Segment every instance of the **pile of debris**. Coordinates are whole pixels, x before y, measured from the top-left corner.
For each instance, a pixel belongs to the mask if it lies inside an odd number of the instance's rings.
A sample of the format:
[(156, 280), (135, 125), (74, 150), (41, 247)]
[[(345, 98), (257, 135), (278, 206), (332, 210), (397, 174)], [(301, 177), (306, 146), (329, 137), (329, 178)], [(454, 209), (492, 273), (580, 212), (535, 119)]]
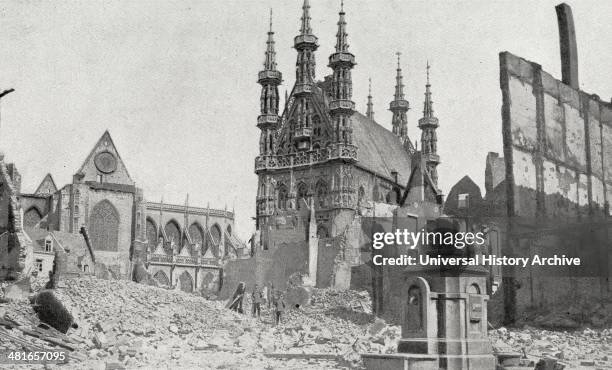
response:
[(305, 307), (288, 311), (284, 320), (278, 327), (274, 328), (273, 335), (276, 340), (276, 350), (288, 353), (315, 354), (332, 354), (352, 363), (360, 361), (359, 353), (395, 353), (397, 348), (397, 343), (400, 338), (401, 330), (400, 326), (389, 326), (382, 320), (375, 317), (371, 312), (371, 302), (367, 292), (344, 291), (337, 291), (329, 289), (312, 289), (311, 304)]
[[(0, 304), (0, 318), (5, 318), (0, 324), (4, 333), (11, 333), (10, 337), (0, 335), (2, 348), (7, 349), (21, 348), (27, 345), (34, 349), (62, 345), (71, 353), (71, 368), (99, 368), (146, 367), (157, 368), (196, 367), (204, 363), (211, 367), (248, 368), (333, 368), (350, 363), (354, 366), (360, 366), (359, 352), (395, 352), (400, 330), (376, 319), (369, 311), (369, 297), (364, 293), (313, 289), (311, 304), (285, 312), (280, 325), (273, 326), (272, 310), (264, 305), (261, 320), (225, 309), (225, 302), (208, 300), (195, 295), (124, 281), (97, 279), (93, 277), (82, 277), (68, 280), (61, 287), (49, 292), (70, 312), (75, 325), (68, 328), (65, 334), (41, 324), (39, 317), (28, 299), (14, 300)], [(250, 312), (248, 298), (244, 310)], [(38, 335), (32, 332), (46, 330)]]
[(521, 353), (524, 357), (537, 358), (552, 358), (569, 368), (576, 368), (582, 366), (595, 366), (599, 368), (612, 368), (612, 330), (607, 329), (599, 330), (585, 329), (571, 332), (563, 331), (552, 331), (526, 326), (520, 329), (516, 328), (501, 328), (489, 331), (490, 339), (496, 352), (508, 353), (512, 351)]

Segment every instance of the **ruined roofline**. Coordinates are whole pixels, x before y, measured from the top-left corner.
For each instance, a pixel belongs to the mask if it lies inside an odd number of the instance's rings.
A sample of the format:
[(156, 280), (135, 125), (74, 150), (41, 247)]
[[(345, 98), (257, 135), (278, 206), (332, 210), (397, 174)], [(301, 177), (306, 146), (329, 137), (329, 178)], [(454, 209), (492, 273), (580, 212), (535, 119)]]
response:
[[(506, 65), (508, 73), (522, 80), (531, 81), (534, 68), (539, 68), (541, 71), (544, 91), (559, 99), (561, 94), (573, 108), (581, 109), (580, 97), (571, 92), (576, 92), (608, 108), (612, 108), (612, 101), (608, 102), (601, 99), (598, 94), (590, 93), (581, 89), (575, 89), (571, 87), (545, 70), (541, 64), (537, 63), (516, 55), (508, 51), (499, 52), (500, 66)], [(608, 122), (602, 119), (602, 123), (612, 127), (612, 121)], [(552, 87), (556, 87), (555, 91)]]

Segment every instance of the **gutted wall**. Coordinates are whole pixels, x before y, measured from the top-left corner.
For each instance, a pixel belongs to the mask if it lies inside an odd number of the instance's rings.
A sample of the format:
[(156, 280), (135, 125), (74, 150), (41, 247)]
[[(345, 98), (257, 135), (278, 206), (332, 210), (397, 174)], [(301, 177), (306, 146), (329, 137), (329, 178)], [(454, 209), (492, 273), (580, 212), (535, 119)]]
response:
[(11, 175), (18, 176), (14, 178), (20, 183), (20, 177), (14, 166), (7, 166), (3, 160), (3, 155), (0, 154), (0, 279), (19, 279), (29, 274), (33, 266), (33, 249), (31, 240), (26, 234), (23, 229), (23, 211), (17, 198), (18, 190)]
[(552, 216), (586, 214), (590, 211), (603, 211), (612, 193), (612, 106), (585, 92), (572, 89), (542, 70), (540, 65), (525, 60), (506, 52), (500, 54), (501, 82), (503, 97), (503, 122), (505, 159), (512, 185), (509, 189), (509, 214), (519, 216), (533, 216), (537, 214)]
[(578, 300), (599, 299), (609, 294), (611, 257), (609, 252), (611, 244), (608, 224), (610, 213), (609, 201), (612, 196), (612, 105), (602, 101), (596, 96), (569, 87), (542, 70), (540, 65), (505, 52), (500, 54), (500, 82), (503, 99), (502, 111), (504, 152), (506, 173), (505, 200), (508, 231), (503, 250), (505, 255), (526, 256), (564, 254), (582, 258), (582, 266), (578, 268), (550, 267), (504, 268), (505, 281), (502, 285), (506, 307), (511, 307), (507, 319), (514, 322), (528, 306), (550, 307)]

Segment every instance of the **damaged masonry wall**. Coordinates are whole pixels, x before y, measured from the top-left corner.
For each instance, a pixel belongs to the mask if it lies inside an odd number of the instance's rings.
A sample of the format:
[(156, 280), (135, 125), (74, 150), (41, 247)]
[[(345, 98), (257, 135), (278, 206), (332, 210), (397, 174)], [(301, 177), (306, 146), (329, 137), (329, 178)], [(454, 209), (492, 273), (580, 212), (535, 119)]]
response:
[[(525, 60), (506, 52), (500, 54), (501, 72), (501, 86), (504, 98), (503, 111), (504, 149), (509, 179), (512, 185), (509, 189), (509, 214), (519, 216), (536, 216), (538, 212), (548, 216), (573, 216), (590, 211), (604, 210), (612, 195), (612, 106), (595, 96), (569, 87), (542, 70), (540, 65)], [(521, 193), (521, 188), (537, 191), (530, 197)], [(567, 207), (568, 201), (577, 206)], [(557, 199), (547, 198), (557, 195)]]
[(612, 197), (612, 105), (602, 101), (596, 96), (572, 88), (543, 71), (540, 65), (505, 52), (500, 54), (500, 81), (503, 99), (502, 113), (504, 154), (506, 167), (506, 215), (508, 219), (508, 236), (504, 244), (504, 254), (518, 256), (565, 254), (582, 258), (582, 266), (573, 269), (556, 267), (519, 269), (505, 268), (504, 275), (507, 279), (503, 285), (505, 306), (511, 308), (506, 317), (507, 321), (515, 321), (516, 315), (529, 307), (551, 307), (574, 302), (586, 302), (605, 298), (610, 292), (610, 250), (609, 202)]
[(17, 197), (17, 189), (4, 161), (4, 155), (0, 153), (0, 279), (20, 279), (28, 275), (31, 271), (33, 260), (33, 250), (31, 241), (25, 233), (23, 229), (23, 219), (22, 210)]

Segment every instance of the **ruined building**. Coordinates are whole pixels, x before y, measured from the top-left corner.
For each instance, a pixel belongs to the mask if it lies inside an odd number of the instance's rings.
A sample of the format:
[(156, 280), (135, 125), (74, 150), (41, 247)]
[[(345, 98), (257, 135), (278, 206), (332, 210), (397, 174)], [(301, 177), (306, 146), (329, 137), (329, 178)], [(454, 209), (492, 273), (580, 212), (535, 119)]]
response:
[(345, 10), (341, 8), (339, 14), (335, 51), (327, 58), (331, 73), (319, 80), (315, 75), (316, 52), (320, 44), (311, 26), (310, 6), (307, 0), (303, 2), (300, 31), (293, 41), (297, 56), (295, 71), (295, 83), (282, 108), (278, 91), (283, 77), (276, 64), (274, 33), (270, 22), (264, 63), (258, 81), (261, 86), (260, 109), (257, 125), (261, 131), (258, 155), (255, 159), (255, 172), (258, 177), (258, 189), (256, 201), (256, 233), (254, 237), (254, 258), (250, 261), (236, 261), (234, 268), (228, 268), (226, 279), (239, 281), (242, 277), (255, 276), (259, 283), (271, 281), (277, 286), (284, 286), (289, 276), (295, 273), (304, 273), (311, 284), (322, 287), (348, 288), (355, 283), (371, 286), (370, 248), (362, 245), (361, 221), (363, 217), (383, 214), (402, 204), (410, 204), (420, 212), (441, 213), (442, 194), (437, 185), (437, 166), (440, 162), (437, 152), (437, 120), (434, 115), (429, 81), (426, 88), (423, 118), (419, 120), (421, 151), (411, 141), (409, 125), (408, 114), (410, 106), (404, 95), (404, 85), (399, 56), (396, 73), (396, 86), (389, 108), (393, 113), (390, 131), (375, 121), (371, 93), (366, 114), (358, 112), (352, 99), (353, 91), (352, 71), (357, 57), (350, 52)]
[(494, 282), (501, 290), (492, 297), (492, 304), (499, 306), (497, 321), (516, 322), (530, 309), (547, 310), (564, 307), (568, 313), (570, 304), (596, 305), (612, 294), (612, 229), (610, 203), (612, 196), (612, 104), (580, 89), (578, 83), (578, 63), (575, 33), (571, 10), (565, 3), (556, 7), (559, 24), (562, 80), (555, 79), (538, 64), (505, 52), (500, 53), (500, 84), (503, 100), (502, 110), (503, 158), (492, 152), (487, 156), (485, 174), (485, 194), (466, 176), (451, 189), (445, 205), (445, 213), (468, 218), (475, 224), (485, 224), (496, 232), (492, 237), (492, 252), (499, 255), (528, 257), (562, 255), (581, 258), (581, 266), (530, 266), (523, 268), (504, 267), (495, 273)]
[[(180, 288), (185, 291), (215, 291), (219, 288), (223, 263), (228, 259), (242, 257), (246, 251), (244, 243), (234, 236), (234, 215), (232, 211), (190, 206), (186, 200), (184, 206), (146, 201), (142, 191), (132, 179), (109, 133), (105, 132), (93, 148), (73, 177), (73, 182), (58, 189), (50, 174), (45, 177), (34, 193), (21, 192), (20, 177), (14, 166), (1, 164), (3, 201), (1, 223), (5, 232), (0, 246), (1, 276), (17, 278), (34, 273), (43, 276), (58, 268), (118, 278), (131, 278), (135, 266), (140, 264), (163, 286)], [(67, 256), (62, 264), (58, 264), (58, 255)]]

